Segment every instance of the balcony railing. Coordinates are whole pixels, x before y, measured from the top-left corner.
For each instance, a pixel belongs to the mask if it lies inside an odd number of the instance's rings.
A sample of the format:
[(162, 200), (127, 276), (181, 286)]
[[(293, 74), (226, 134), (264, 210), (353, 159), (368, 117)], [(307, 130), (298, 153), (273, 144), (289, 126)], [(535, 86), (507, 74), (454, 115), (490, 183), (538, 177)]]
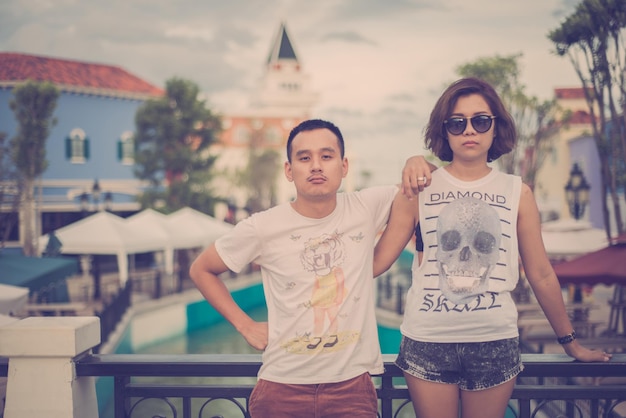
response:
[[(156, 417), (247, 417), (247, 405), (260, 363), (259, 355), (119, 355), (88, 355), (76, 361), (76, 375), (84, 376), (114, 377), (113, 396), (115, 418)], [(626, 405), (626, 354), (615, 354), (608, 363), (580, 363), (563, 354), (523, 354), (524, 370), (519, 377), (510, 404), (510, 415), (520, 418), (561, 416), (571, 418), (621, 418)], [(374, 378), (380, 403), (379, 416), (384, 418), (414, 417), (401, 372), (394, 364), (395, 355), (384, 355), (385, 373)], [(213, 405), (219, 402), (230, 404), (220, 410), (230, 412), (211, 412)], [(249, 378), (247, 382), (235, 381), (245, 377)], [(182, 378), (192, 379), (187, 384)], [(603, 381), (614, 381), (604, 385)], [(170, 378), (177, 378), (177, 384)]]
[[(91, 354), (100, 342), (100, 319), (96, 317), (29, 317), (0, 327), (0, 357), (0, 377), (8, 377), (6, 417), (57, 416), (80, 418), (97, 416), (98, 404), (112, 397), (113, 413), (105, 418), (170, 417), (247, 417), (248, 402), (261, 362), (261, 355), (177, 355)], [(608, 363), (580, 363), (563, 354), (523, 354), (524, 370), (517, 380), (508, 415), (522, 418), (566, 417), (571, 418), (616, 418), (626, 416), (626, 347), (614, 347), (617, 352)], [(385, 372), (374, 379), (380, 401), (379, 417), (387, 418), (414, 417), (401, 371), (393, 363), (395, 355), (384, 355)]]
[[(82, 354), (73, 361), (76, 378), (102, 377), (103, 382), (110, 381), (115, 418), (158, 417), (247, 417), (247, 405), (261, 361), (259, 355), (188, 355)], [(563, 354), (522, 354), (525, 369), (518, 378), (509, 408), (509, 415), (519, 418), (542, 417), (595, 418), (617, 418), (626, 416), (626, 353), (615, 354), (609, 363), (580, 363)], [(383, 418), (413, 417), (413, 413), (401, 372), (393, 363), (395, 355), (384, 355), (385, 373), (374, 378), (380, 403), (379, 416)], [(0, 378), (8, 375), (8, 358), (0, 358)], [(75, 396), (86, 393), (83, 388), (74, 392)], [(57, 380), (66, 385), (65, 377), (61, 375)], [(24, 397), (24, 402), (29, 402), (33, 395)]]

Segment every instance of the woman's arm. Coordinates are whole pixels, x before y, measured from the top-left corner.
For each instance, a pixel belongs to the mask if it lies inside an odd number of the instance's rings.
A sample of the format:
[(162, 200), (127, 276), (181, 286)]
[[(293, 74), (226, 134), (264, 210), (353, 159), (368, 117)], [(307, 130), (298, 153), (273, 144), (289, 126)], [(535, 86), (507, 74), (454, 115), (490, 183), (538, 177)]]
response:
[[(547, 256), (541, 234), (541, 230), (539, 212), (532, 192), (528, 186), (523, 183), (519, 209), (517, 230), (520, 253), (526, 275), (536, 297), (557, 337), (565, 337), (574, 331), (564, 305), (560, 284)], [(607, 361), (611, 356), (601, 351), (590, 350), (581, 345), (576, 339), (571, 342), (563, 345), (564, 350), (569, 355), (581, 361)]]

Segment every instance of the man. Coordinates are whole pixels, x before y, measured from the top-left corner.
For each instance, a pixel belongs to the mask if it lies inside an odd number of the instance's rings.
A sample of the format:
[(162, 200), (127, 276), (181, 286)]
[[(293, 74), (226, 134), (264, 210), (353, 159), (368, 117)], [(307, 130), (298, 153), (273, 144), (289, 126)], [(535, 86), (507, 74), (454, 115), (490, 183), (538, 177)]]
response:
[[(409, 204), (396, 186), (375, 187), (352, 193), (337, 193), (348, 170), (348, 161), (344, 154), (344, 142), (340, 130), (331, 122), (315, 119), (302, 122), (291, 131), (287, 145), (287, 160), (284, 167), (286, 178), (296, 186), (296, 199), (256, 214), (242, 221), (231, 231), (201, 253), (191, 266), (190, 276), (207, 301), (237, 329), (251, 346), (264, 351), (258, 382), (250, 398), (249, 411), (253, 418), (308, 417), (377, 417), (377, 397), (370, 375), (383, 373), (383, 363), (378, 341), (376, 320), (374, 311), (373, 252), (376, 237), (387, 221), (392, 203)], [(238, 273), (251, 262), (260, 265), (268, 311), (268, 322), (255, 322), (236, 304), (218, 275), (229, 269)], [(431, 171), (422, 158), (415, 169), (423, 176)]]

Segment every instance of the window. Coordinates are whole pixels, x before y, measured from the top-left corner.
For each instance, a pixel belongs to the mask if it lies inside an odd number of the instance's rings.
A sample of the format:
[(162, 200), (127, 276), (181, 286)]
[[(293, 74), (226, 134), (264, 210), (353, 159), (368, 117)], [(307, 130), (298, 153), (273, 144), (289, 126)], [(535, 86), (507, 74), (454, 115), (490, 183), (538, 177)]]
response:
[(295, 92), (300, 90), (300, 85), (299, 83), (291, 82), (283, 82), (285, 83), (281, 83), (280, 86), (283, 90), (291, 91)]
[(134, 136), (132, 131), (124, 131), (121, 135), (117, 145), (117, 149), (118, 159), (122, 164), (126, 165), (130, 165), (134, 164), (135, 145)]
[(66, 139), (66, 157), (70, 162), (79, 164), (84, 163), (89, 159), (89, 140), (83, 130), (79, 128), (76, 128), (71, 131)]
[(279, 145), (281, 144), (283, 139), (282, 135), (282, 131), (277, 127), (275, 126), (271, 126), (267, 128), (266, 133), (266, 140), (269, 145)]
[(250, 129), (245, 126), (240, 125), (235, 128), (233, 138), (235, 144), (248, 144), (250, 140)]

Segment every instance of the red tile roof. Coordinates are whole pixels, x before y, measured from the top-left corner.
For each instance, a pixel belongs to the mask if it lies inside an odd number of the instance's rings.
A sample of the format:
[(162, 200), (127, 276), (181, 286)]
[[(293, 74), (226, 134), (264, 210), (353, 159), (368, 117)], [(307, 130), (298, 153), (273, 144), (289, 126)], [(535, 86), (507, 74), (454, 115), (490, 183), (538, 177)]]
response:
[(120, 97), (146, 98), (164, 95), (163, 90), (116, 66), (92, 63), (19, 53), (1, 52), (0, 57), (0, 86), (11, 86), (29, 79), (37, 81), (48, 81), (57, 85), (61, 90), (81, 93)]
[[(557, 99), (585, 99), (584, 90), (582, 87), (577, 87), (575, 88), (554, 88), (555, 95)], [(591, 91), (594, 91), (590, 88), (587, 88)]]

